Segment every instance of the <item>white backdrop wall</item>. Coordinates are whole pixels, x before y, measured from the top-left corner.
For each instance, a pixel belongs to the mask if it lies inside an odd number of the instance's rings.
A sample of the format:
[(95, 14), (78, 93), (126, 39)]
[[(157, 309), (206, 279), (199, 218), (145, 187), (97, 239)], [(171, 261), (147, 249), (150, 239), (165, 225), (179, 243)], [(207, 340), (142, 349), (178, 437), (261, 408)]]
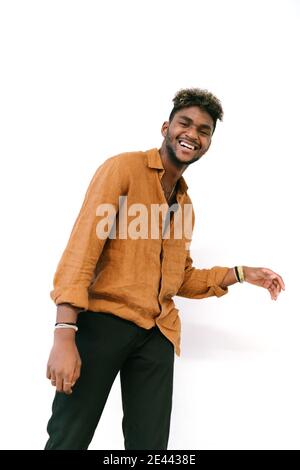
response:
[[(176, 359), (173, 409), (169, 449), (299, 449), (300, 391), (299, 366), (299, 195), (299, 32), (300, 2), (295, 0), (226, 1), (210, 0), (134, 1), (2, 0), (0, 4), (0, 46), (1, 202), (2, 206), (1, 265), (2, 316), (1, 321), (1, 449), (39, 449), (44, 447), (53, 391), (45, 377), (45, 367), (51, 345), (55, 308), (49, 296), (56, 267), (82, 202), (88, 184), (97, 167), (108, 157), (123, 151), (147, 149), (161, 144), (160, 126), (170, 113), (174, 93), (180, 88), (192, 86), (207, 88), (221, 98), (225, 111), (224, 122), (218, 125), (210, 151), (185, 173), (196, 214), (192, 253), (196, 267), (245, 265), (269, 267), (283, 275), (287, 289), (275, 303), (266, 291), (247, 284), (232, 286), (228, 295), (219, 299), (191, 300), (175, 298), (182, 313), (182, 357)], [(119, 379), (114, 386), (90, 449), (123, 449)]]

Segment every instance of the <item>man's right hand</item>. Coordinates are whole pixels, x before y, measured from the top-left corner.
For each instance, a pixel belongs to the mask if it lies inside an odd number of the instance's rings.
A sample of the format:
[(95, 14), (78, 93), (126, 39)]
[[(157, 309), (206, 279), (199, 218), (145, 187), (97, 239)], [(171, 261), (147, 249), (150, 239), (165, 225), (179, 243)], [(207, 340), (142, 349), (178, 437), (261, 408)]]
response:
[(72, 329), (56, 329), (54, 335), (54, 343), (47, 364), (47, 377), (58, 392), (63, 392), (67, 394), (72, 394), (72, 388), (80, 376), (81, 362), (80, 356), (75, 341), (75, 331)]

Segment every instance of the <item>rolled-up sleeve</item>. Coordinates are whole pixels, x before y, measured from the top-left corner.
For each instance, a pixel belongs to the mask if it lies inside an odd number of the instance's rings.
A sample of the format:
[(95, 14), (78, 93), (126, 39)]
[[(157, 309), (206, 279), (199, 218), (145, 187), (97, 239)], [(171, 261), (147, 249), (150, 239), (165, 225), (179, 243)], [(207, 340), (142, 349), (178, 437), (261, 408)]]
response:
[(54, 288), (50, 293), (51, 298), (56, 304), (67, 303), (83, 309), (88, 309), (88, 289), (93, 278), (95, 268), (109, 234), (105, 237), (99, 237), (97, 234), (97, 224), (101, 218), (96, 214), (100, 204), (109, 204), (113, 205), (117, 214), (120, 195), (125, 195), (128, 190), (128, 179), (126, 176), (126, 169), (121, 167), (120, 159), (114, 157), (107, 160), (99, 167), (91, 181), (86, 193), (81, 209), (73, 227), (69, 240), (60, 260), (54, 276), (53, 286)]
[(198, 269), (193, 266), (193, 261), (190, 255), (190, 251), (188, 251), (186, 261), (183, 281), (176, 295), (179, 296), (195, 299), (199, 299), (212, 296), (220, 297), (228, 293), (228, 288), (226, 287), (225, 289), (220, 286), (229, 269), (228, 267), (222, 267), (216, 266), (210, 269)]

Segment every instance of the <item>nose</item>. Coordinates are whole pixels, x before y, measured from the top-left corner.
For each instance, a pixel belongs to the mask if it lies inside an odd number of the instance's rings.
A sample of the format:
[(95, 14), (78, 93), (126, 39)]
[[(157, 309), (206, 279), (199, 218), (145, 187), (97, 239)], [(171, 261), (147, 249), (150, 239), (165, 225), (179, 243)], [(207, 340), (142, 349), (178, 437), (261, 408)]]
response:
[(185, 135), (192, 141), (193, 141), (199, 145), (198, 134), (195, 128), (191, 126), (186, 130)]

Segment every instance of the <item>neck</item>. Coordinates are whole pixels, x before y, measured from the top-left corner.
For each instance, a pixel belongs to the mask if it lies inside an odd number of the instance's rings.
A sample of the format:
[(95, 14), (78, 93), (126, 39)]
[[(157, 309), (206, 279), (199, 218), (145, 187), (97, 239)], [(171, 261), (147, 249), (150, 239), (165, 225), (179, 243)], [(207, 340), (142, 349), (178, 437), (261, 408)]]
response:
[(159, 151), (161, 158), (165, 171), (165, 172), (162, 178), (172, 186), (175, 185), (178, 180), (182, 175), (188, 166), (187, 164), (179, 164), (174, 162), (169, 154), (168, 150), (166, 146), (164, 141)]

